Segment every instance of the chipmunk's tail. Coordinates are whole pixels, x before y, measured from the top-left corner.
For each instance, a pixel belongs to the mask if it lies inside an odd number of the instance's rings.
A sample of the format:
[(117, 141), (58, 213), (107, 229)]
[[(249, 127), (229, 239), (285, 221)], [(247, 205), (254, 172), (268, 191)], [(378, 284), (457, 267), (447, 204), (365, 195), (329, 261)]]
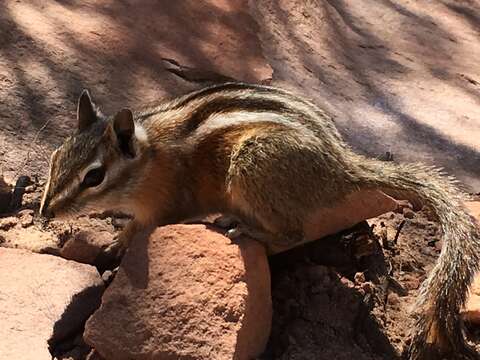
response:
[(417, 164), (398, 165), (391, 162), (382, 162), (363, 158), (359, 167), (368, 174), (364, 178), (374, 186), (379, 187), (387, 194), (398, 199), (408, 199), (415, 206), (419, 201), (431, 209), (441, 225), (443, 236), (443, 248), (437, 263), (426, 280), (422, 285), (416, 311), (415, 327), (413, 329), (412, 339), (408, 352), (409, 359), (478, 359), (478, 355), (465, 343), (462, 323), (459, 313), (465, 302), (472, 279), (480, 264), (480, 231), (474, 219), (468, 213), (464, 205), (467, 195), (459, 189), (458, 182), (438, 169)]

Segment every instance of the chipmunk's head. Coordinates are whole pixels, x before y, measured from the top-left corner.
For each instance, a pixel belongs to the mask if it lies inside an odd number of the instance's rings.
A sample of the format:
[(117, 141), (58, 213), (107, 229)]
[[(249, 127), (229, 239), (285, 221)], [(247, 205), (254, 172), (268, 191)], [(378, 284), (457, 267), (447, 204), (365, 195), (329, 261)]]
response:
[(93, 103), (88, 91), (84, 90), (79, 99), (77, 113), (78, 126), (76, 132), (65, 141), (51, 156), (49, 174), (41, 203), (40, 214), (47, 217), (63, 217), (94, 210), (98, 211), (123, 207), (127, 197), (128, 186), (132, 186), (132, 173), (136, 172), (140, 163), (142, 145), (146, 140), (145, 132), (139, 125), (135, 125), (132, 112), (127, 109), (122, 110), (111, 118), (104, 117)]

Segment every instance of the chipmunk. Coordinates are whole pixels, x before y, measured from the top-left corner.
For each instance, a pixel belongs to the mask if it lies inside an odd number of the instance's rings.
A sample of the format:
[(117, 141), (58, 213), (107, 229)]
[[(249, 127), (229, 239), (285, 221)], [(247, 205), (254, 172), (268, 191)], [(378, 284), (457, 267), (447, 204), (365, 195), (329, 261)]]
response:
[[(402, 205), (396, 200), (407, 200), (417, 208), (426, 204), (442, 224), (444, 247), (436, 265), (423, 285), (416, 310), (417, 314), (408, 355), (410, 359), (477, 358), (476, 353), (465, 343), (459, 311), (463, 305), (474, 273), (479, 268), (480, 231), (462, 204), (466, 198), (453, 178), (445, 175), (438, 169), (417, 164), (398, 164), (371, 159), (356, 153), (343, 141), (331, 118), (310, 101), (284, 90), (272, 87), (231, 82), (205, 88), (135, 113), (124, 108), (112, 117), (104, 116), (93, 102), (88, 91), (84, 91), (78, 100), (78, 129), (52, 154), (49, 173), (39, 212), (45, 216), (63, 216), (91, 210), (119, 208), (132, 214), (134, 218), (118, 238), (124, 248), (134, 233), (149, 226), (171, 224), (204, 214), (217, 213), (229, 214), (240, 220), (240, 225), (228, 233), (232, 238), (243, 232), (262, 242), (270, 253), (275, 253), (339, 230), (369, 217), (376, 216), (365, 204), (366, 200), (386, 204), (381, 211), (390, 211)], [(339, 209), (347, 210), (358, 201), (364, 204), (331, 224), (329, 216)]]

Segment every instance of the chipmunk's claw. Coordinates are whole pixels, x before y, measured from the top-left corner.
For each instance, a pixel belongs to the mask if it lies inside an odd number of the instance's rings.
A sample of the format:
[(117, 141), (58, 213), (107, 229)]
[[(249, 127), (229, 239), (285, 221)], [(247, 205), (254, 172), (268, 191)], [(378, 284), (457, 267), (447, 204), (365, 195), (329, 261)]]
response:
[(111, 257), (118, 258), (122, 258), (125, 253), (126, 249), (123, 245), (122, 242), (117, 239), (116, 240), (103, 249), (104, 254)]
[(226, 233), (225, 236), (232, 240), (236, 240), (243, 234), (242, 230), (238, 227), (237, 227), (229, 229)]
[(117, 237), (112, 243), (102, 249), (102, 250), (97, 256), (95, 263), (97, 267), (101, 270), (109, 270), (113, 269), (119, 265), (126, 251), (126, 248), (122, 242)]
[(218, 217), (213, 221), (214, 225), (219, 227), (223, 229), (231, 229), (236, 227), (239, 223), (238, 219), (236, 217), (228, 215), (222, 215)]

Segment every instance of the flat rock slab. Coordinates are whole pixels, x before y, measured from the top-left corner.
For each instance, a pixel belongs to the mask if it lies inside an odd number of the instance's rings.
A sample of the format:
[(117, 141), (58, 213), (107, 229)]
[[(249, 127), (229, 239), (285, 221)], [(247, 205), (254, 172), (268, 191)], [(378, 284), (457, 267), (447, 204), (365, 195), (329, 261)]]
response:
[(425, 2), (401, 0), (396, 1), (348, 0), (340, 1), (267, 0), (250, 2), (251, 11), (260, 27), (259, 35), (265, 57), (274, 70), (272, 84), (293, 89), (311, 98), (335, 116), (335, 122), (345, 139), (357, 150), (374, 157), (390, 152), (397, 162), (422, 162), (443, 168), (469, 186), (472, 192), (480, 192), (480, 109), (479, 105), (480, 73), (480, 43), (478, 39), (478, 16), (480, 9), (479, 2), (451, 0)]
[(99, 354), (107, 360), (139, 359), (251, 359), (262, 352), (269, 337), (272, 313), (269, 270), (264, 248), (253, 240), (244, 239), (235, 244), (219, 233), (203, 225), (174, 225), (157, 229), (149, 239), (138, 239), (131, 246), (124, 258), (115, 279), (103, 296), (101, 306), (87, 322), (84, 337), (85, 341), (96, 349)]
[(98, 307), (104, 287), (103, 282), (95, 268), (89, 265), (81, 264), (50, 255), (32, 253), (25, 250), (0, 248), (0, 304), (1, 314), (0, 337), (0, 359), (31, 360), (51, 360), (52, 356), (49, 351), (49, 344), (54, 344), (78, 331), (91, 313)]

